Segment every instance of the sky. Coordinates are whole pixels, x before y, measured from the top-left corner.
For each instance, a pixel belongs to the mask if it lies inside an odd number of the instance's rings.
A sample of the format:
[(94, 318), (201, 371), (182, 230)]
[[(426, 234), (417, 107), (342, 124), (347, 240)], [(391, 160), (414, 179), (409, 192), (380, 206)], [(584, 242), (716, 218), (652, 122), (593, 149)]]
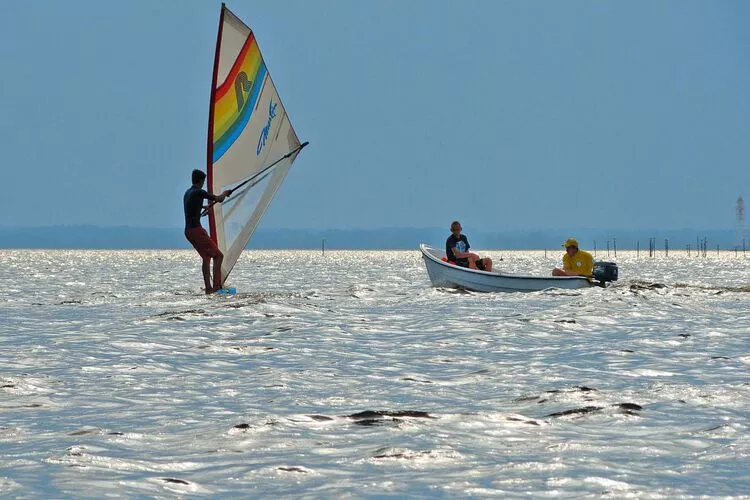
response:
[[(459, 218), (467, 230), (493, 231), (550, 228), (733, 228), (738, 195), (750, 201), (750, 4), (744, 0), (545, 0), (234, 1), (226, 5), (254, 30), (267, 65), (299, 138), (311, 144), (300, 154), (260, 226), (265, 228), (370, 229), (389, 227), (442, 227)], [(0, 20), (0, 139), (6, 208), (0, 214), (0, 227), (97, 224), (98, 226), (182, 227), (182, 197), (193, 168), (205, 169), (209, 94), (220, 2), (201, 0), (64, 1), (3, 2)]]

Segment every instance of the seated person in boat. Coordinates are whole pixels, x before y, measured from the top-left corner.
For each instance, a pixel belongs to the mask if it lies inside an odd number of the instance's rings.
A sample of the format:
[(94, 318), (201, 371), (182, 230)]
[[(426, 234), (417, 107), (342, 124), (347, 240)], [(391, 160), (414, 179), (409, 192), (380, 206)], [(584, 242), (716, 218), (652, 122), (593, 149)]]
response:
[(451, 234), (446, 241), (446, 256), (449, 262), (452, 262), (459, 266), (488, 271), (492, 271), (492, 261), (489, 257), (481, 258), (475, 253), (469, 252), (470, 246), (468, 239), (466, 235), (461, 234), (462, 228), (460, 222), (454, 220), (450, 226)]
[(555, 268), (552, 272), (553, 276), (578, 276), (591, 277), (593, 273), (593, 258), (590, 253), (579, 249), (578, 241), (574, 238), (569, 238), (562, 246), (566, 249), (566, 253), (563, 257), (563, 269)]

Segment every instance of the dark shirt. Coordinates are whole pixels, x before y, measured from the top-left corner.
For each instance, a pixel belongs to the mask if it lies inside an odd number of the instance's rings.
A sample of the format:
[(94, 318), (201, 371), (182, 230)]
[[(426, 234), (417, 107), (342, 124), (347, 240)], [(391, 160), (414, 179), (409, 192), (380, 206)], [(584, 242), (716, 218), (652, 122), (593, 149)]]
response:
[(185, 230), (200, 227), (201, 227), (200, 219), (204, 199), (215, 200), (215, 196), (208, 193), (204, 190), (195, 186), (191, 186), (185, 193), (183, 197), (185, 218)]
[(446, 241), (446, 255), (448, 260), (456, 262), (456, 264), (464, 267), (468, 267), (468, 259), (465, 258), (457, 259), (452, 249), (456, 248), (459, 253), (464, 253), (469, 251), (470, 247), (467, 237), (463, 233), (458, 239), (453, 233)]

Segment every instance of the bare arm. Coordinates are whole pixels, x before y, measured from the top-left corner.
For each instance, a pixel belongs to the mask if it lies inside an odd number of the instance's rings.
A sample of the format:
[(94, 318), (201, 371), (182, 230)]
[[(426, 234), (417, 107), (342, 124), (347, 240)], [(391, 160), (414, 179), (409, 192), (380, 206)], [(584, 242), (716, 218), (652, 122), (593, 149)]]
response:
[(209, 194), (208, 197), (209, 200), (220, 203), (224, 201), (231, 193), (231, 190), (226, 190), (221, 193), (222, 194), (217, 195)]
[(472, 252), (458, 252), (457, 247), (453, 247), (451, 250), (453, 254), (455, 259), (479, 259), (479, 255), (476, 254)]

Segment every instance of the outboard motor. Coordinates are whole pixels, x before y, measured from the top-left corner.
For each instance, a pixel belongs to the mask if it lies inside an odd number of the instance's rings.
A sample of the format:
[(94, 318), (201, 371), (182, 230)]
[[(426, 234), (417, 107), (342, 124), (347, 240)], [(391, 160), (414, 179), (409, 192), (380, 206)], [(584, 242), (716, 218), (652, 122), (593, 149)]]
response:
[(593, 275), (594, 279), (598, 281), (603, 285), (609, 282), (617, 281), (618, 277), (618, 267), (616, 263), (599, 261), (594, 263)]

